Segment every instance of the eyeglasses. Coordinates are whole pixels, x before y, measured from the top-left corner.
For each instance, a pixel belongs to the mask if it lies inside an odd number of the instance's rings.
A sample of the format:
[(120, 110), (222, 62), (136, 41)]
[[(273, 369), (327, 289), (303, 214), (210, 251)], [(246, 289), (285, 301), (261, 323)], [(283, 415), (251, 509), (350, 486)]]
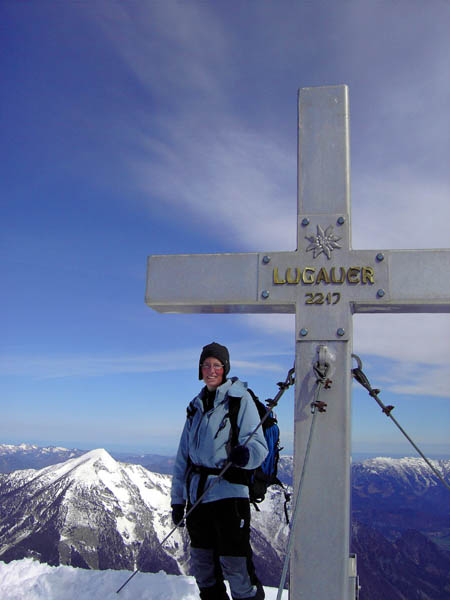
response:
[(221, 364), (202, 363), (201, 367), (203, 368), (201, 369), (210, 370), (219, 371), (223, 369), (223, 365)]

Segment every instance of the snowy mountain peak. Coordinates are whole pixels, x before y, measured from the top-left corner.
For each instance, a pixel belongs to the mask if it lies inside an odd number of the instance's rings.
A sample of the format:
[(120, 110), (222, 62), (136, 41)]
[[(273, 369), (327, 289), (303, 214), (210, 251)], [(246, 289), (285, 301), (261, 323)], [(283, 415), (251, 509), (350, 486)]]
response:
[[(0, 477), (0, 502), (2, 509), (0, 520), (0, 560), (34, 556), (42, 560), (94, 569), (110, 567), (134, 569), (137, 564), (141, 570), (149, 570), (150, 550), (156, 548), (172, 526), (170, 515), (170, 476), (151, 473), (141, 466), (116, 462), (105, 449), (96, 449), (75, 458), (37, 470), (21, 470)], [(185, 543), (182, 532), (177, 531), (163, 550), (159, 550), (157, 567), (172, 573), (181, 573), (175, 557), (184, 555)]]
[(87, 486), (91, 486), (97, 484), (102, 478), (102, 472), (120, 474), (120, 464), (112, 458), (106, 450), (102, 449), (97, 449), (86, 453), (78, 457), (70, 459), (64, 462), (49, 466), (41, 470), (36, 472), (36, 479), (40, 478), (48, 485), (64, 478), (80, 482)]
[(94, 467), (98, 471), (103, 469), (109, 472), (114, 472), (120, 469), (119, 463), (104, 449), (100, 448), (101, 449), (95, 449), (88, 452), (79, 457), (71, 459), (64, 464), (71, 465), (75, 468), (82, 465), (88, 468)]

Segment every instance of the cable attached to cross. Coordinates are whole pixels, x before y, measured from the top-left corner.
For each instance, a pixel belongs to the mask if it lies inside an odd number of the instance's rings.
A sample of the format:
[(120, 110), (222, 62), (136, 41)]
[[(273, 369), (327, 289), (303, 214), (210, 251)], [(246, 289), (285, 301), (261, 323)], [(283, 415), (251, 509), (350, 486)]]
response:
[(450, 486), (430, 461), (418, 447), (398, 422), (391, 414), (395, 406), (389, 405), (385, 405), (378, 396), (381, 390), (372, 388), (371, 384), (362, 369), (362, 361), (356, 354), (352, 354), (352, 356), (356, 361), (358, 366), (352, 369), (353, 378), (368, 391), (370, 396), (374, 398), (386, 416), (390, 418), (427, 464), (433, 472), (445, 486), (450, 490)]
[(329, 390), (333, 381), (326, 377), (329, 369), (329, 364), (320, 360), (313, 366), (316, 377), (316, 387), (314, 395), (314, 399), (310, 406), (313, 415), (310, 427), (304, 461), (295, 499), (294, 509), (292, 515), (287, 547), (281, 578), (277, 594), (276, 600), (281, 600), (286, 580), (290, 557), (294, 540), (294, 530), (300, 504), (301, 494), (312, 443), (317, 414), (326, 412), (327, 404), (318, 398), (322, 389)]

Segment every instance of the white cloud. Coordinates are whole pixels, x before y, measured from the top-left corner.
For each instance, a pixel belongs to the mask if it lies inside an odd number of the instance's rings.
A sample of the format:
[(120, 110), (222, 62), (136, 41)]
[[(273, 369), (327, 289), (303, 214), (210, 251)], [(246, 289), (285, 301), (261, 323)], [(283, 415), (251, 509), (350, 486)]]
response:
[[(296, 247), (296, 156), (290, 141), (274, 133), (276, 120), (255, 126), (251, 113), (232, 103), (236, 70), (232, 63), (235, 37), (228, 20), (205, 4), (156, 3), (140, 6), (134, 14), (122, 5), (115, 5), (113, 13), (101, 23), (125, 63), (149, 94), (149, 105), (138, 110), (139, 129), (132, 125), (139, 152), (127, 156), (134, 183), (149, 196), (152, 207), (175, 207), (185, 224), (200, 231), (203, 226), (235, 250), (282, 250)], [(380, 3), (350, 3), (335, 12), (333, 24), (329, 23), (319, 2), (314, 13), (293, 11), (289, 23), (295, 22), (294, 15), (305, 17), (298, 22), (323, 25), (324, 44), (317, 79), (334, 76), (350, 83), (352, 137), (356, 138), (352, 192), (353, 247), (359, 248), (436, 248), (449, 246), (448, 225), (450, 217), (448, 82), (447, 58), (450, 45), (444, 18), (448, 7), (413, 2)], [(447, 382), (449, 315), (366, 315), (355, 317), (355, 352), (385, 358), (389, 375), (392, 365), (402, 365), (405, 373), (409, 365), (437, 365), (439, 381)], [(297, 31), (265, 5), (254, 9), (254, 22), (272, 32), (273, 40), (279, 39), (277, 50), (295, 62), (310, 45), (310, 37), (298, 39)], [(268, 318), (251, 314), (247, 321), (253, 328), (289, 341), (294, 337), (293, 317), (287, 314)], [(269, 61), (275, 50), (258, 45), (261, 61), (266, 60), (269, 77), (280, 67)], [(429, 389), (426, 371), (417, 370), (412, 390)], [(286, 79), (284, 90), (303, 82), (301, 78), (296, 81)], [(151, 98), (165, 101), (155, 114)], [(249, 38), (260, 34), (247, 20)], [(247, 93), (254, 87), (239, 87)]]
[[(238, 105), (235, 98), (235, 78), (246, 71), (236, 70), (236, 52), (254, 38), (269, 75), (279, 69), (280, 56), (289, 56), (296, 63), (311, 43), (307, 25), (321, 23), (324, 38), (322, 76), (333, 70), (351, 76), (350, 99), (355, 104), (356, 124), (351, 123), (352, 134), (357, 140), (353, 178), (354, 247), (447, 247), (446, 220), (450, 217), (448, 159), (448, 112), (447, 57), (450, 44), (440, 17), (446, 9), (435, 6), (426, 10), (417, 2), (411, 11), (409, 2), (349, 3), (338, 10), (318, 3), (314, 11), (292, 7), (282, 12), (264, 3), (240, 12), (245, 38), (233, 28), (238, 24), (205, 3), (156, 3), (135, 5), (105, 4), (97, 22), (124, 63), (139, 81), (148, 96), (148, 104), (132, 105), (125, 125), (136, 144), (137, 152), (127, 155), (132, 180), (146, 194), (153, 206), (175, 205), (186, 226), (207, 226), (234, 248), (270, 250), (295, 248), (296, 188), (295, 123), (295, 84), (301, 85), (302, 80), (292, 81), (290, 70), (284, 82), (286, 93), (292, 89), (292, 136), (289, 140), (276, 131), (280, 116), (272, 116), (264, 122), (255, 123), (246, 98)], [(259, 88), (239, 85), (242, 93), (251, 93)], [(270, 35), (271, 44), (262, 45), (262, 31)], [(254, 64), (252, 56), (240, 66), (242, 70)], [(254, 97), (255, 112), (264, 99)], [(334, 22), (328, 21), (331, 10)], [(380, 77), (387, 83), (379, 85)]]
[(150, 354), (132, 356), (76, 355), (41, 356), (37, 355), (6, 356), (2, 357), (0, 372), (6, 376), (29, 376), (39, 378), (86, 377), (131, 373), (147, 373), (169, 371), (173, 371), (176, 365), (187, 365), (186, 368), (191, 368), (192, 363), (197, 359), (198, 349), (185, 348), (172, 352), (161, 352)]
[[(2, 355), (0, 362), (0, 373), (4, 376), (25, 376), (43, 379), (48, 379), (70, 377), (98, 377), (122, 374), (168, 372), (197, 369), (201, 347), (184, 347), (180, 344), (176, 349), (168, 351), (160, 351), (146, 354), (118, 356), (99, 354), (22, 355)], [(258, 343), (254, 341), (248, 342), (237, 342), (230, 347), (231, 359), (233, 368), (242, 369), (247, 373), (274, 372), (279, 373), (284, 371), (284, 367), (279, 360), (274, 359), (275, 354), (278, 357), (289, 352), (258, 347)]]
[(450, 220), (450, 178), (438, 180), (432, 176), (427, 176), (404, 166), (379, 174), (356, 174), (353, 180), (353, 247), (358, 248), (388, 249), (417, 248), (450, 248), (450, 240), (448, 224)]
[(355, 316), (354, 339), (354, 352), (358, 354), (383, 358), (383, 369), (378, 370), (385, 383), (385, 388), (397, 394), (450, 397), (450, 314), (400, 314), (398, 315), (359, 315)]
[[(363, 359), (363, 370), (367, 373), (373, 372), (374, 359), (382, 359), (382, 368), (376, 369), (376, 381), (371, 381), (374, 388), (382, 382), (383, 388), (397, 394), (405, 394), (431, 396), (450, 397), (450, 314), (365, 314), (354, 316), (354, 328), (353, 351)], [(286, 342), (295, 338), (295, 315), (248, 315), (247, 320), (250, 327), (260, 331), (265, 331), (270, 337)]]
[(425, 364), (431, 366), (450, 367), (450, 314), (397, 314), (395, 315), (355, 315), (354, 346), (355, 352), (363, 354), (371, 354), (406, 363)]
[[(296, 248), (295, 156), (289, 156), (285, 149), (261, 136), (244, 129), (226, 128), (218, 123), (214, 136), (198, 134), (196, 138), (187, 137), (178, 141), (175, 151), (168, 146), (162, 151), (158, 148), (159, 159), (151, 163), (135, 164), (136, 179), (150, 197), (176, 205), (186, 215), (186, 210), (195, 220), (197, 228), (206, 227), (224, 240), (229, 240), (230, 247), (245, 249), (277, 249)], [(171, 140), (175, 140), (175, 132), (171, 132)]]
[[(395, 377), (395, 381), (388, 386), (388, 389), (394, 393), (405, 395), (418, 395), (426, 398), (430, 397), (437, 397), (450, 398), (450, 365), (424, 365), (397, 363), (392, 369), (391, 377)], [(431, 406), (432, 402), (427, 402)]]
[[(123, 61), (144, 88), (151, 92), (151, 96), (170, 105), (183, 99), (186, 105), (191, 105), (193, 91), (197, 97), (205, 95), (214, 103), (220, 102), (220, 93), (217, 85), (219, 78), (224, 76), (223, 63), (227, 53), (227, 39), (219, 22), (207, 4), (170, 2), (135, 3), (131, 6), (121, 3), (106, 2), (97, 15), (97, 24)], [(152, 103), (147, 108), (151, 111)]]

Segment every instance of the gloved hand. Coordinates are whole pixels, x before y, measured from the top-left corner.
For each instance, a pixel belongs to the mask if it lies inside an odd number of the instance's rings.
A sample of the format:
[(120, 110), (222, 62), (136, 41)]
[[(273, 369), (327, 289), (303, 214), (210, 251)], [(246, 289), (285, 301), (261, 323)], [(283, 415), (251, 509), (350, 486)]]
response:
[(236, 466), (239, 467), (244, 467), (248, 463), (250, 455), (248, 447), (243, 445), (239, 445), (231, 449), (228, 459)]
[[(173, 505), (172, 506), (172, 520), (174, 524), (174, 525), (178, 525), (183, 519), (185, 511), (185, 504), (175, 504)], [(183, 527), (185, 525), (184, 521), (178, 526)]]

